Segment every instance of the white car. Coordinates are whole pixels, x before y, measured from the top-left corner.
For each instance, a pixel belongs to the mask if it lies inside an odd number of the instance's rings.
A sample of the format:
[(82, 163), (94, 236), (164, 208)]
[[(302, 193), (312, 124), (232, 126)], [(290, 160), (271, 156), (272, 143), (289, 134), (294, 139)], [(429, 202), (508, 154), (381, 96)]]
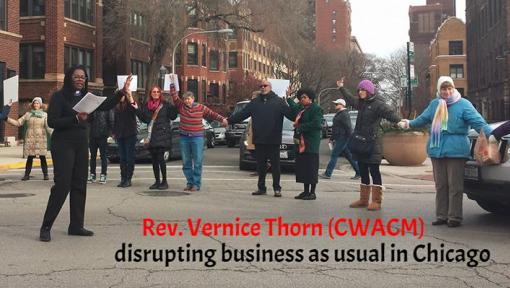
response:
[[(471, 199), (477, 202), (484, 210), (497, 214), (503, 214), (510, 215), (510, 134), (503, 137), (500, 143), (501, 164), (489, 166), (480, 166), (473, 158), (466, 162), (464, 174), (464, 193)], [(473, 156), (474, 148), (478, 134), (473, 129), (468, 134), (471, 144), (471, 156)], [(495, 128), (504, 122), (490, 124), (492, 128)]]

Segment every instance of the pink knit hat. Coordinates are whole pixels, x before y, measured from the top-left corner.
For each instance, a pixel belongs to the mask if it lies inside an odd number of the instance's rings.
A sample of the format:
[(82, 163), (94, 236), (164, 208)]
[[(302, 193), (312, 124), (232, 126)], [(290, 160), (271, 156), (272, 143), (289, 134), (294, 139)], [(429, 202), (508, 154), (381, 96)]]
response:
[(358, 85), (358, 90), (363, 90), (367, 91), (370, 95), (374, 95), (375, 93), (375, 85), (369, 80), (362, 80)]

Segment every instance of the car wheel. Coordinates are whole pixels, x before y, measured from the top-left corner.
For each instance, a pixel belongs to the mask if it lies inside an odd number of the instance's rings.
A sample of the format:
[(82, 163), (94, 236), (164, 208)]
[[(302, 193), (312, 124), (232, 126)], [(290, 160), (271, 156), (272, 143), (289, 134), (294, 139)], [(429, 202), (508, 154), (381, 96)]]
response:
[(480, 207), (487, 211), (495, 214), (506, 215), (510, 215), (510, 207), (506, 206), (503, 204), (499, 202), (483, 199), (476, 199), (475, 201), (477, 202)]
[(165, 151), (163, 155), (163, 158), (165, 162), (167, 162), (171, 159), (171, 155), (170, 151)]
[(208, 148), (214, 148), (215, 146), (215, 141), (214, 137), (210, 137), (210, 140), (208, 140), (207, 145)]

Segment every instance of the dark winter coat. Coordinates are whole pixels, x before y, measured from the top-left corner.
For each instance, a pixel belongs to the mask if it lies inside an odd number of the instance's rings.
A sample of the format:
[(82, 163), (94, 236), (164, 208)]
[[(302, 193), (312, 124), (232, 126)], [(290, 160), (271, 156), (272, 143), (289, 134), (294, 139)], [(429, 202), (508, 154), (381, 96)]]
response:
[[(321, 123), (323, 118), (323, 111), (316, 103), (312, 103), (306, 111), (302, 114), (297, 127), (295, 129), (295, 138), (302, 134), (305, 144), (305, 153), (312, 153), (319, 154), (320, 143), (322, 134), (322, 127)], [(296, 115), (305, 107), (301, 104), (297, 104), (294, 102), (294, 98), (290, 98), (286, 101), (290, 104), (289, 105), (293, 111), (294, 115)]]
[(373, 137), (375, 138), (375, 145), (370, 155), (361, 155), (353, 153), (354, 159), (360, 162), (371, 164), (380, 164), (383, 156), (382, 131), (380, 127), (380, 123), (383, 118), (391, 122), (399, 122), (401, 119), (395, 111), (380, 98), (375, 95), (365, 99), (360, 99), (359, 97), (355, 97), (342, 87), (340, 91), (349, 106), (351, 106), (358, 111), (357, 119), (354, 133), (368, 138)]
[(106, 111), (102, 111), (98, 110), (90, 114), (88, 119), (90, 124), (90, 129), (89, 134), (90, 138), (106, 138), (110, 136), (110, 132), (113, 126), (114, 119), (114, 112), (111, 110)]
[[(171, 148), (172, 143), (171, 120), (175, 120), (177, 116), (178, 112), (176, 107), (170, 104), (166, 101), (162, 101), (161, 104), (163, 105), (158, 114), (153, 124), (149, 146), (151, 148)], [(146, 104), (145, 104), (135, 110), (136, 114), (141, 121), (145, 123), (149, 124), (152, 118), (153, 113), (148, 108)]]
[(352, 127), (350, 119), (350, 116), (347, 109), (343, 109), (345, 110), (339, 111), (337, 112), (334, 117), (332, 121), (332, 133), (330, 138), (332, 141), (347, 140), (350, 136), (352, 133)]
[(253, 144), (281, 144), (282, 137), (283, 121), (284, 116), (291, 120), (294, 119), (290, 108), (284, 100), (272, 91), (266, 95), (261, 94), (245, 106), (242, 110), (235, 114), (231, 115), (228, 119), (229, 124), (237, 123), (249, 117), (252, 117), (253, 140)]
[(497, 140), (501, 140), (501, 138), (508, 134), (510, 134), (510, 121), (508, 121), (502, 124), (497, 128), (492, 131), (492, 135), (494, 135)]
[(8, 116), (8, 115), (10, 112), (11, 106), (7, 105), (5, 105), (2, 110), (1, 112), (0, 110), (0, 121), (2, 120), (6, 120)]
[[(78, 122), (77, 112), (72, 109), (88, 92), (88, 81), (86, 80), (84, 88), (76, 96), (72, 82), (72, 74), (75, 70), (70, 70), (65, 75), (63, 88), (54, 93), (51, 97), (47, 113), (48, 114), (47, 122), (49, 127), (54, 129), (52, 136), (52, 141), (56, 139), (73, 142), (77, 142), (88, 141), (88, 122)], [(119, 90), (114, 95), (107, 98), (96, 110), (110, 110), (119, 102), (123, 95), (123, 91)]]
[(115, 106), (114, 110), (114, 120), (112, 132), (112, 136), (116, 139), (129, 137), (137, 135), (137, 127), (138, 129), (136, 117), (135, 110), (126, 100), (125, 102), (121, 102)]

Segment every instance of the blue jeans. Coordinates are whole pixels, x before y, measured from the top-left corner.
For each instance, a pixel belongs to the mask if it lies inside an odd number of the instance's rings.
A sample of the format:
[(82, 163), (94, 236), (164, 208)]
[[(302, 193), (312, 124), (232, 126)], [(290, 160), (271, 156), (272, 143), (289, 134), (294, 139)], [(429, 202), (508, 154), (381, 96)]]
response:
[(134, 136), (130, 136), (116, 139), (118, 146), (119, 156), (121, 165), (123, 163), (127, 165), (131, 164), (134, 165), (135, 159), (135, 147), (137, 139), (136, 135), (132, 135)]
[(201, 185), (201, 181), (202, 167), (203, 157), (204, 137), (193, 137), (182, 135), (180, 135), (180, 143), (182, 158), (183, 166), (182, 170), (187, 180), (187, 186), (190, 187), (194, 186), (195, 188), (200, 189)]
[(331, 157), (324, 174), (328, 176), (331, 176), (334, 169), (338, 158), (340, 154), (344, 153), (345, 157), (349, 162), (355, 171), (356, 175), (359, 175), (359, 169), (358, 164), (354, 159), (353, 161), (352, 155), (347, 146), (348, 140), (349, 139), (344, 139), (346, 140), (336, 140), (334, 143), (334, 147), (331, 153)]

